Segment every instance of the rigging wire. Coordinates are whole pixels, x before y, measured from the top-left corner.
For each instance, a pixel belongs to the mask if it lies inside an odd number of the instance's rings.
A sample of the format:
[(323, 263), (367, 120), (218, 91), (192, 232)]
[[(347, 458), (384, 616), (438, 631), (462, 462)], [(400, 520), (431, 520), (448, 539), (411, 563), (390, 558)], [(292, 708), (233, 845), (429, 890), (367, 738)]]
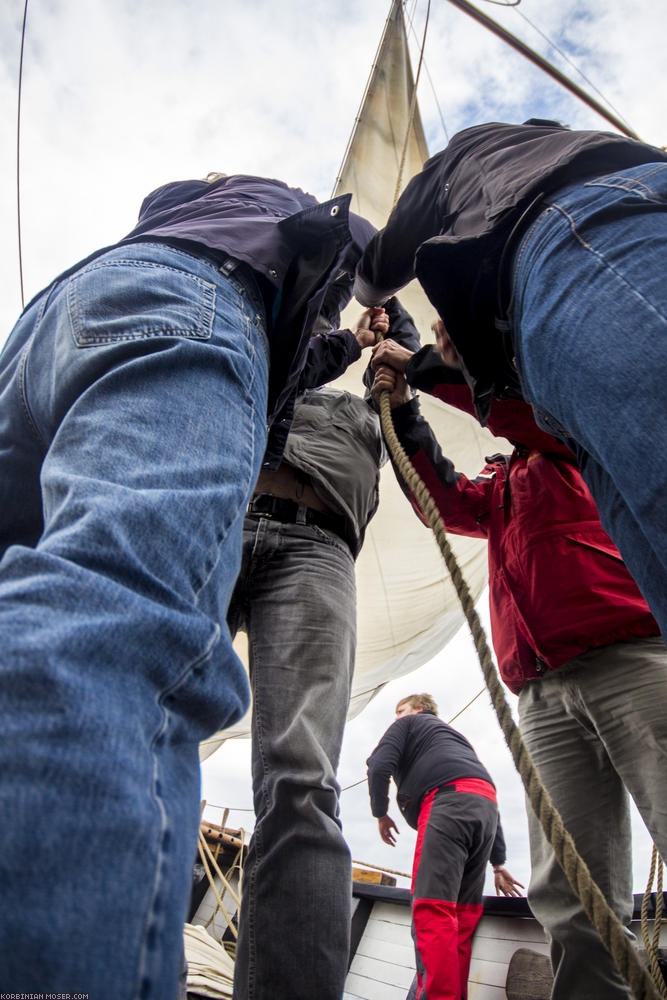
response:
[(414, 82), (405, 137), (401, 158), (399, 163), (397, 179), (393, 202), (394, 207), (401, 192), (403, 173), (411, 129), (415, 113), (417, 96), (418, 85), (422, 67), (430, 16), (431, 0), (428, 0), (427, 10), (421, 47), (417, 71)]
[(21, 38), (17, 102), (17, 127), (16, 150), (16, 177), (18, 256), (21, 302), (22, 310), (25, 306), (23, 271), (22, 243), (21, 208), (20, 185), (20, 159), (21, 137), (21, 110), (23, 67), (28, 4), (28, 0), (25, 0), (24, 7)]
[[(621, 113), (608, 99), (593, 82), (585, 74), (580, 68), (561, 48), (521, 11), (517, 9), (516, 13), (524, 20), (568, 63), (608, 106), (628, 125), (627, 121)], [(500, 4), (504, 6), (519, 6), (513, 3), (511, 4)], [(485, 0), (485, 2), (498, 2), (498, 0)]]
[(494, 20), (485, 14), (466, 0), (448, 0), (448, 2), (473, 18), (550, 76), (599, 115), (611, 124), (619, 131), (630, 138), (638, 140), (639, 136), (623, 122), (551, 63)]
[(412, 0), (411, 9), (408, 13), (407, 6), (407, 0), (402, 0), (405, 14), (408, 20), (412, 21), (415, 15), (418, 0)]
[[(439, 116), (447, 144), (450, 139), (442, 108), (424, 55), (423, 67), (430, 85), (432, 93)], [(411, 32), (418, 45), (418, 37), (414, 26), (413, 17), (406, 11), (406, 17)]]
[(332, 190), (331, 197), (334, 197), (337, 188), (340, 181), (347, 156), (351, 147), (358, 127), (360, 123), (361, 115), (373, 78), (380, 54), (388, 32), (391, 20), (395, 7), (395, 0), (392, 0), (389, 12), (387, 16), (379, 44), (376, 51), (370, 71), (355, 118), (336, 176)]

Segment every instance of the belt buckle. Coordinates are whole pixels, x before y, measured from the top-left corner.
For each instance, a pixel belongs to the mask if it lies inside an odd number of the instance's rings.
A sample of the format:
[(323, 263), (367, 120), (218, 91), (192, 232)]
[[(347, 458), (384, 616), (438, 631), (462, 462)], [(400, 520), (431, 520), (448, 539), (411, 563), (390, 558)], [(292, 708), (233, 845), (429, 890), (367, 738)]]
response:
[(255, 505), (256, 503), (256, 498), (252, 497), (247, 505), (246, 512), (248, 514), (252, 514), (264, 516), (273, 516), (270, 513), (257, 509)]

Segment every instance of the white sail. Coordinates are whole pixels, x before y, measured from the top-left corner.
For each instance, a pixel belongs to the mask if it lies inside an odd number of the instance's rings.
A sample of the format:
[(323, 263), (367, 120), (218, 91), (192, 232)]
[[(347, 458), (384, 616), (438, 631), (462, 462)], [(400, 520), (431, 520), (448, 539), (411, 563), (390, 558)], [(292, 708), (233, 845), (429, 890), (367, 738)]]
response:
[[(355, 671), (349, 717), (355, 717), (384, 684), (421, 666), (441, 650), (465, 621), (432, 532), (420, 523), (398, 485), (390, 464), (382, 470), (379, 510), (369, 526), (356, 569), (358, 597), (358, 638)], [(352, 208), (379, 228), (384, 225), (395, 201), (398, 177), (401, 172), (400, 190), (421, 167), (428, 155), (418, 104), (412, 102), (414, 86), (401, 4), (396, 0), (392, 6), (366, 93), (334, 194), (352, 193)], [(484, 456), (500, 449), (499, 443), (468, 416), (422, 394), (421, 409), (457, 469), (474, 476), (484, 464)], [(486, 542), (454, 536), (450, 540), (474, 599), (479, 597), (487, 581)], [(436, 313), (415, 281), (399, 297), (414, 319), (424, 343), (433, 341), (430, 325)], [(362, 374), (368, 362), (368, 352), (334, 384), (356, 394), (363, 395)], [(238, 724), (202, 744), (201, 758), (209, 756), (226, 737), (243, 735), (249, 731), (249, 715)], [(354, 301), (343, 314), (342, 326), (350, 325), (363, 307)], [(235, 647), (247, 663), (245, 635), (240, 635)]]

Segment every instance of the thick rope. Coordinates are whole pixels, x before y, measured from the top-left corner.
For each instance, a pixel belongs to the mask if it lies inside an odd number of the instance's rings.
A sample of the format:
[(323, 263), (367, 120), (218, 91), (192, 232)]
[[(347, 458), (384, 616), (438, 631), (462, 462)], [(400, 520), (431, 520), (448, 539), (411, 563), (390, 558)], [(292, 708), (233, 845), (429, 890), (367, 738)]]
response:
[[(667, 999), (667, 986), (659, 964), (659, 942), (663, 903), (663, 861), (654, 843), (649, 875), (641, 906), (641, 932), (649, 961), (652, 978), (660, 996)], [(657, 888), (656, 896), (653, 935), (652, 941), (649, 934), (649, 922), (648, 909), (657, 865), (658, 869)]]
[(485, 634), (468, 587), (447, 538), (445, 525), (428, 490), (414, 469), (393, 428), (388, 390), (380, 396), (380, 413), (383, 432), (398, 471), (416, 498), (421, 510), (435, 534), (471, 632), (483, 672), (502, 731), (524, 785), (528, 798), (561, 867), (591, 922), (596, 928), (605, 947), (612, 957), (619, 972), (630, 986), (636, 1000), (657, 1000), (658, 994), (648, 971), (644, 967), (623, 926), (611, 909), (599, 888), (592, 878), (588, 867), (576, 850), (574, 843), (540, 778), (514, 721), (489, 649)]

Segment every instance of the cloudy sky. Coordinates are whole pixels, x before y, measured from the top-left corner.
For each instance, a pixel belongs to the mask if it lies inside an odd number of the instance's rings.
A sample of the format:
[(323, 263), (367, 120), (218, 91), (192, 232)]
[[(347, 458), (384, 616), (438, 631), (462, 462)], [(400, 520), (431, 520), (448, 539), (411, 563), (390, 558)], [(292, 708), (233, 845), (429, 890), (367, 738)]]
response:
[[(165, 182), (218, 170), (275, 176), (324, 198), (329, 197), (389, 8), (389, 0), (285, 0), (280, 5), (264, 0), (30, 0), (24, 61), (20, 175), (25, 302), (62, 269), (131, 230), (143, 195)], [(512, 9), (480, 0), (478, 6), (591, 90), (593, 85), (642, 138), (657, 145), (667, 144), (665, 40), (667, 8), (648, 0), (529, 0)], [(456, 130), (485, 120), (520, 121), (531, 116), (555, 117), (576, 128), (607, 128), (592, 112), (444, 0), (433, 0), (419, 100), (430, 150), (439, 150)], [(21, 309), (17, 244), (16, 107), (23, 0), (5, 0), (0, 7), (0, 232), (0, 344)], [(483, 686), (466, 634), (460, 634), (437, 660), (403, 681), (390, 684), (348, 729), (340, 775), (344, 787), (364, 777), (364, 760), (391, 719), (396, 699), (413, 690), (431, 690), (449, 719)], [(485, 694), (454, 723), (471, 739), (498, 783), (512, 873), (525, 882), (529, 872), (522, 793)], [(400, 846), (392, 850), (380, 844), (363, 784), (342, 793), (343, 819), (354, 858), (408, 872), (414, 836), (401, 820)], [(204, 795), (210, 803), (249, 809), (248, 745), (229, 742), (204, 768)], [(643, 888), (649, 861), (648, 840), (637, 826), (635, 888)], [(421, 40), (427, 0), (409, 0), (407, 9)], [(251, 824), (250, 812), (234, 812), (229, 823)], [(584, 81), (565, 57), (586, 74)]]

